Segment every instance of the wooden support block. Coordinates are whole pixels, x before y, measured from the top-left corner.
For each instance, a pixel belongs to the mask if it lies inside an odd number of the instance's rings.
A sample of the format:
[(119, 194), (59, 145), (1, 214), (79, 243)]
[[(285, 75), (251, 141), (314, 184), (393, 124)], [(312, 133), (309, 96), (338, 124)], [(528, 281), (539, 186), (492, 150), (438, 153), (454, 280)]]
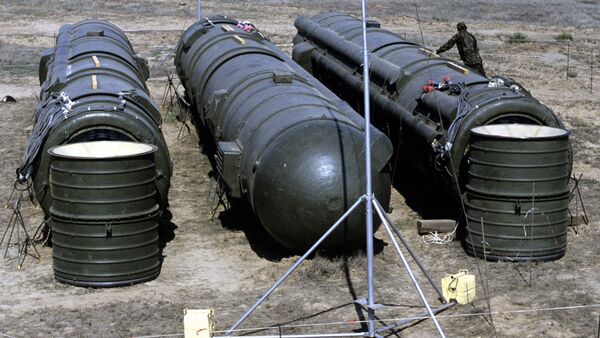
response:
[(470, 70), (466, 68), (452, 62), (448, 62), (447, 65), (448, 67), (452, 69), (460, 72), (464, 75), (468, 75), (470, 72)]
[(184, 338), (210, 338), (213, 336), (214, 326), (214, 309), (204, 309), (200, 310), (190, 309), (184, 309)]
[(228, 25), (225, 25), (221, 26), (221, 29), (226, 32), (230, 32), (234, 31), (234, 27), (233, 29), (232, 27)]
[(417, 230), (420, 235), (426, 234), (434, 232), (443, 233), (447, 233), (452, 232), (456, 224), (456, 220), (446, 219), (435, 219), (431, 220), (417, 220)]
[(98, 84), (97, 77), (96, 75), (92, 75), (92, 88), (93, 90), (97, 90), (98, 88)]
[(423, 48), (419, 48), (419, 51), (420, 53), (428, 55), (430, 57), (435, 57), (433, 58), (441, 57), (434, 51), (433, 51)]

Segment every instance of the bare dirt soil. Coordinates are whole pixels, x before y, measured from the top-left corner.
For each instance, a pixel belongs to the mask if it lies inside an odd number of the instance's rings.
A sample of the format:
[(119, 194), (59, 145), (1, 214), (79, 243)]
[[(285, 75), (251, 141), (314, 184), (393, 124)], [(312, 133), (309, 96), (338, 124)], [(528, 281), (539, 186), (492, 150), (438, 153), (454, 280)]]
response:
[[(467, 256), (458, 242), (437, 246), (423, 244), (414, 224), (420, 216), (404, 204), (404, 198), (394, 190), (392, 197), (393, 218), (436, 280), (465, 268), (487, 280), (497, 337), (596, 337), (599, 324), (600, 307), (539, 311), (535, 309), (600, 304), (600, 219), (600, 152), (599, 87), (590, 92), (590, 62), (598, 63), (598, 39), (600, 35), (600, 3), (596, 0), (564, 1), (418, 0), (423, 41), (413, 1), (369, 0), (370, 16), (382, 22), (382, 26), (420, 43), (436, 48), (453, 34), (456, 21), (466, 21), (479, 40), (488, 72), (515, 77), (539, 99), (556, 111), (571, 130), (575, 154), (574, 174), (583, 174), (581, 189), (592, 224), (580, 226), (578, 235), (570, 228), (567, 256), (557, 261), (541, 263), (487, 263)], [(12, 261), (0, 265), (0, 336), (21, 337), (117, 337), (182, 334), (184, 308), (216, 308), (217, 330), (227, 329), (298, 257), (277, 248), (247, 210), (218, 208), (211, 166), (193, 134), (183, 141), (177, 140), (181, 125), (170, 115), (163, 127), (175, 166), (170, 197), (174, 228), (171, 240), (166, 244), (161, 274), (154, 282), (114, 289), (88, 289), (59, 284), (53, 279), (51, 247), (38, 247), (42, 261), (28, 260), (20, 271)], [(53, 46), (53, 38), (61, 24), (89, 18), (108, 19), (127, 31), (134, 48), (154, 66), (149, 85), (156, 101), (161, 101), (167, 73), (173, 70), (172, 59), (167, 57), (183, 29), (193, 22), (196, 1), (71, 1), (6, 0), (0, 3), (0, 97), (11, 95), (17, 98), (18, 104), (0, 104), (0, 201), (9, 197), (15, 170), (21, 159), (39, 89), (37, 66), (41, 49)], [(361, 253), (346, 257), (328, 258), (317, 256), (306, 262), (242, 327), (250, 328), (282, 325), (282, 333), (339, 332), (360, 329), (364, 314), (351, 301), (366, 296), (366, 259)], [(226, 14), (239, 19), (250, 19), (288, 53), (295, 30), (292, 24), (297, 15), (312, 15), (331, 9), (359, 15), (359, 1), (325, 0), (259, 0), (203, 1), (203, 15)], [(423, 307), (383, 230), (376, 233), (378, 250), (376, 257), (376, 298), (389, 306), (377, 313), (382, 322), (422, 313)], [(477, 298), (473, 304), (453, 307), (439, 318), (449, 337), (494, 337), (493, 327), (480, 313), (488, 310), (481, 281), (478, 277)], [(392, 334), (397, 337), (424, 337), (437, 335), (431, 320)], [(22, 209), (29, 231), (33, 231), (43, 216), (40, 211), (26, 203)], [(526, 34), (530, 42), (509, 45), (508, 37), (517, 31)], [(0, 210), (0, 233), (5, 231), (10, 215), (9, 210)], [(570, 46), (553, 38), (563, 32), (572, 34), (575, 40)], [(566, 80), (567, 61), (579, 76)], [(432, 288), (423, 287), (432, 304), (438, 304)], [(262, 333), (278, 334), (277, 328)]]

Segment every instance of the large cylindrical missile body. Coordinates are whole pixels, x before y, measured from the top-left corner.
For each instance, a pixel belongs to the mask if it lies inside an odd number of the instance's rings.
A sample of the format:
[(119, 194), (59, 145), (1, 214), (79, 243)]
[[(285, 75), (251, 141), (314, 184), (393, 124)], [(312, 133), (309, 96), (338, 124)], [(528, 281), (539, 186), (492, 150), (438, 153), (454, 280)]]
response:
[(168, 204), (167, 197), (172, 168), (167, 146), (160, 129), (161, 121), (160, 113), (145, 84), (148, 74), (146, 59), (137, 57), (126, 36), (119, 28), (110, 23), (96, 20), (88, 20), (71, 25), (63, 25), (57, 35), (55, 47), (44, 51), (40, 62), (39, 75), (41, 87), (40, 101), (36, 109), (34, 129), (28, 140), (23, 163), (16, 173), (21, 180), (31, 179), (35, 196), (47, 214), (52, 203), (51, 188), (49, 177), (51, 158), (47, 151), (52, 147), (64, 144), (88, 141), (113, 140), (140, 142), (157, 145), (155, 156), (157, 175), (156, 184), (159, 202), (163, 208)]
[[(466, 159), (465, 154), (468, 149), (471, 129), (479, 125), (506, 123), (518, 123), (542, 125), (563, 128), (563, 124), (551, 110), (533, 97), (517, 83), (507, 78), (488, 79), (478, 74), (473, 70), (442, 57), (422, 46), (405, 40), (391, 32), (380, 28), (379, 22), (369, 21), (367, 32), (368, 47), (370, 52), (371, 96), (374, 106), (375, 124), (387, 133), (397, 146), (395, 150), (401, 159), (426, 177), (429, 181), (454, 191), (453, 196), (458, 197), (455, 181), (450, 173), (456, 173), (460, 183), (464, 185)], [(300, 17), (294, 22), (299, 32), (294, 41), (293, 58), (303, 67), (316, 76), (329, 88), (346, 100), (356, 109), (362, 109), (360, 100), (362, 64), (361, 54), (362, 42), (361, 20), (341, 13), (329, 12), (310, 18)]]
[[(304, 250), (316, 241), (364, 192), (364, 119), (257, 31), (247, 32), (237, 27), (238, 22), (221, 15), (194, 23), (183, 35), (176, 50), (175, 61), (178, 73), (192, 107), (193, 120), (198, 130), (208, 130), (215, 144), (216, 166), (230, 196), (247, 199), (264, 227), (280, 243), (291, 250)], [(388, 206), (390, 194), (390, 178), (387, 164), (392, 153), (392, 146), (387, 136), (372, 128), (372, 170), (374, 193), (384, 206)], [(363, 212), (355, 212), (322, 246), (328, 249), (339, 250), (360, 245), (365, 236), (363, 207)]]

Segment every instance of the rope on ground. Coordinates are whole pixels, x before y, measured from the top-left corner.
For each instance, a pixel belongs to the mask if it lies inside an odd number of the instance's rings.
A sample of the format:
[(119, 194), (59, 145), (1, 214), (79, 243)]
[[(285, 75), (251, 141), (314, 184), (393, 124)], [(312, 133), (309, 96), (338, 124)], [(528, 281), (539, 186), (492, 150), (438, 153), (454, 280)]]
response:
[(449, 243), (453, 241), (456, 237), (456, 233), (458, 226), (458, 221), (452, 231), (443, 235), (441, 235), (436, 231), (422, 236), (422, 239), (425, 244), (429, 244), (444, 245)]

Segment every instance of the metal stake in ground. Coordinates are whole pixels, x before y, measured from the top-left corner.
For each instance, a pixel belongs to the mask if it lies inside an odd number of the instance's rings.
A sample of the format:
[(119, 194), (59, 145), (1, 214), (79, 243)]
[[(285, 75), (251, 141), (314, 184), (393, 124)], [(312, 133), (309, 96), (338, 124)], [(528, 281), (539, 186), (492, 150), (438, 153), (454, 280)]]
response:
[(568, 47), (567, 56), (566, 77), (566, 80), (570, 79), (569, 78), (570, 59), (571, 53), (571, 41), (569, 40), (567, 40)]
[(592, 47), (591, 51), (590, 62), (590, 93), (593, 93), (593, 81), (594, 63), (594, 50)]

